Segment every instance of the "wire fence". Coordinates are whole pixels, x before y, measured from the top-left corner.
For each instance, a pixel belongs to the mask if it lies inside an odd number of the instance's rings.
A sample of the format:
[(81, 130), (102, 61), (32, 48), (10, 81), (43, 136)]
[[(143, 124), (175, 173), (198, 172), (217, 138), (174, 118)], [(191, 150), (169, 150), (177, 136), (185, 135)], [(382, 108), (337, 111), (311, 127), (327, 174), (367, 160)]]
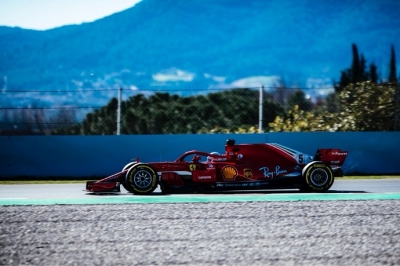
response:
[[(275, 131), (271, 124), (276, 123), (277, 117), (287, 118), (296, 107), (300, 111), (316, 115), (324, 113), (338, 114), (343, 111), (343, 107), (337, 94), (333, 88), (322, 88), (310, 89), (275, 87), (261, 87), (254, 88), (232, 88), (200, 90), (139, 90), (123, 89), (59, 90), (48, 91), (30, 90), (4, 90), (0, 92), (0, 135), (92, 135), (149, 134), (224, 133), (257, 133)], [(397, 130), (398, 99), (393, 96), (392, 107), (393, 111), (384, 118), (394, 125), (391, 130)], [(384, 119), (380, 117), (375, 119)]]

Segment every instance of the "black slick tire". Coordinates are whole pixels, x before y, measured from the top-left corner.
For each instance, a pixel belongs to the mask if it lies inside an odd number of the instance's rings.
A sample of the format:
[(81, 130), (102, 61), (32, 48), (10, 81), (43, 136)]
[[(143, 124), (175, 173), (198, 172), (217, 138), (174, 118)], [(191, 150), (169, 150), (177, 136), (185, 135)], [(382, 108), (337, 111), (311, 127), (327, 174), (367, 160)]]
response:
[(303, 184), (302, 191), (311, 192), (326, 192), (333, 184), (334, 180), (334, 176), (332, 171), (329, 166), (322, 162), (312, 162), (306, 166), (303, 170), (302, 177), (303, 175)]
[[(121, 184), (123, 185), (122, 186), (130, 193), (134, 193), (134, 190), (125, 182)], [(132, 162), (130, 163), (127, 164), (127, 166), (126, 164), (122, 170), (123, 171), (124, 171), (131, 168), (132, 167), (137, 163)]]
[(150, 194), (157, 188), (158, 182), (157, 173), (149, 165), (143, 164), (138, 164), (133, 167), (127, 172), (126, 179), (126, 184), (128, 189), (132, 190), (132, 193), (139, 195), (146, 195)]

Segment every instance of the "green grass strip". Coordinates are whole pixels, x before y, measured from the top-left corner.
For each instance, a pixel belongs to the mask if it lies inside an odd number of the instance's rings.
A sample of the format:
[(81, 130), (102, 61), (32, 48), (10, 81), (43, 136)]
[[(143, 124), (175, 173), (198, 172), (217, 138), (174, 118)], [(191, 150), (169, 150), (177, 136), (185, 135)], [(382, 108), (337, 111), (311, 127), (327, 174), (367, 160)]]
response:
[(151, 196), (119, 195), (112, 196), (98, 195), (88, 196), (80, 198), (62, 198), (30, 199), (0, 199), (0, 205), (6, 206), (15, 205), (48, 205), (71, 204), (75, 205), (82, 204), (138, 204), (161, 203), (199, 203), (222, 202), (240, 202), (263, 201), (313, 201), (336, 200), (400, 200), (400, 193), (294, 193), (292, 194), (273, 194), (239, 195), (202, 195), (198, 194), (192, 195), (149, 195)]

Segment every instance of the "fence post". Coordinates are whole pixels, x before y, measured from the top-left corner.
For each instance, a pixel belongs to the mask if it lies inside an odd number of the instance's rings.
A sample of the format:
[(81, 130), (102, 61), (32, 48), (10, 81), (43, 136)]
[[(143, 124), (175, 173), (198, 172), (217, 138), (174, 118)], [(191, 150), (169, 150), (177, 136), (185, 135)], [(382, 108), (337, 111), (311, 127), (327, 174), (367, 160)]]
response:
[(399, 96), (399, 91), (400, 83), (396, 82), (395, 87), (395, 102), (394, 119), (394, 131), (397, 131), (398, 118), (398, 114)]
[(258, 133), (262, 133), (263, 132), (262, 127), (263, 129), (263, 92), (264, 86), (261, 86), (259, 90), (259, 124)]
[(118, 99), (117, 116), (117, 135), (120, 135), (120, 131), (121, 117), (121, 102), (122, 92), (122, 88), (119, 88), (118, 91)]

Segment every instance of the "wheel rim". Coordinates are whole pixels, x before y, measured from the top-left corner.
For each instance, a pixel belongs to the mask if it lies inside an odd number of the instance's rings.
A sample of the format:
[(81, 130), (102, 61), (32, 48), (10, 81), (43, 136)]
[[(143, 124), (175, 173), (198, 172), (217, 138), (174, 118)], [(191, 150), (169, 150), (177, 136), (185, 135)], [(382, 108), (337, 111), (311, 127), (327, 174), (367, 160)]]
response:
[(314, 169), (310, 174), (310, 180), (313, 185), (320, 187), (325, 185), (329, 180), (329, 176), (328, 172), (325, 169), (321, 168), (317, 168), (319, 169)]
[(152, 181), (152, 174), (145, 170), (138, 170), (140, 171), (136, 172), (133, 178), (133, 181), (136, 186), (143, 189), (144, 188), (146, 188), (150, 186)]

